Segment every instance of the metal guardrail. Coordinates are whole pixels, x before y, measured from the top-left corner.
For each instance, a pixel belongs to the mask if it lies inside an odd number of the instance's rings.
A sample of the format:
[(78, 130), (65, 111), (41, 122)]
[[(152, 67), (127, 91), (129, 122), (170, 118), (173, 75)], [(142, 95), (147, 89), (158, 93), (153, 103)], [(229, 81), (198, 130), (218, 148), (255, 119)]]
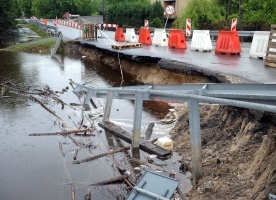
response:
[[(252, 37), (252, 39), (254, 35), (254, 31), (238, 31), (239, 37), (243, 37), (241, 38), (246, 37)], [(218, 36), (218, 32), (220, 31), (215, 30), (217, 31), (213, 30), (215, 31), (208, 31), (210, 32), (211, 40), (215, 40), (215, 36), (216, 37)]]
[(58, 28), (56, 26), (46, 25), (42, 24), (41, 22), (33, 20), (29, 20), (29, 24), (30, 23), (38, 27), (41, 31), (45, 31), (47, 34), (52, 35), (57, 35), (58, 33)]
[[(239, 37), (243, 38), (248, 37), (253, 38), (254, 34), (254, 31), (238, 31)], [(209, 31), (211, 39), (211, 40), (215, 40), (217, 38), (218, 34), (219, 31), (217, 30), (211, 30)], [(155, 28), (151, 27), (149, 28), (151, 33), (153, 33)], [(169, 35), (171, 29), (166, 29), (166, 31)], [(193, 30), (191, 30), (191, 35), (193, 34)], [(184, 36), (186, 32), (184, 29), (183, 32), (184, 30)]]
[(58, 34), (58, 38), (54, 47), (54, 48), (51, 49), (51, 58), (53, 58), (54, 57), (61, 42), (62, 38), (62, 34), (60, 31)]
[(121, 99), (134, 100), (135, 102), (132, 138), (132, 145), (135, 149), (139, 147), (143, 104), (143, 100), (148, 100), (155, 101), (156, 99), (165, 101), (180, 102), (188, 102), (189, 118), (189, 126), (191, 137), (193, 178), (194, 185), (196, 185), (196, 179), (202, 175), (202, 162), (201, 141), (200, 124), (199, 103), (206, 103), (232, 106), (244, 108), (264, 111), (276, 113), (276, 84), (195, 84), (173, 85), (156, 86), (150, 85), (107, 88), (97, 88), (89, 87), (72, 82), (76, 86), (73, 92), (80, 97), (86, 93), (84, 104), (88, 105), (92, 97), (101, 98), (106, 98), (106, 102), (103, 121), (109, 121), (110, 113), (113, 99)]

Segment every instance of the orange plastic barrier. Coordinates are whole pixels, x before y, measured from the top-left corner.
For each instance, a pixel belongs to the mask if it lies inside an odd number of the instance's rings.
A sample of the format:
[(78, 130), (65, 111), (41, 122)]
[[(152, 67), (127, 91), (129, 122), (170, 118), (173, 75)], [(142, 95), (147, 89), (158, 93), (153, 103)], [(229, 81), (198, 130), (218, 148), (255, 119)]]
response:
[(236, 31), (219, 31), (215, 51), (216, 54), (238, 54), (241, 52), (241, 48), (239, 39), (238, 32)]
[(144, 44), (151, 45), (152, 43), (151, 37), (150, 34), (149, 29), (143, 28), (141, 28), (139, 32), (139, 37), (138, 42)]
[(168, 47), (169, 45), (169, 48), (185, 49), (187, 48), (186, 41), (184, 34), (184, 31), (182, 30), (171, 30), (170, 33)]
[(116, 28), (115, 35), (115, 40), (120, 42), (124, 42), (125, 40), (124, 31), (123, 33), (123, 28)]
[(47, 25), (47, 19), (43, 19), (43, 24), (46, 25)]

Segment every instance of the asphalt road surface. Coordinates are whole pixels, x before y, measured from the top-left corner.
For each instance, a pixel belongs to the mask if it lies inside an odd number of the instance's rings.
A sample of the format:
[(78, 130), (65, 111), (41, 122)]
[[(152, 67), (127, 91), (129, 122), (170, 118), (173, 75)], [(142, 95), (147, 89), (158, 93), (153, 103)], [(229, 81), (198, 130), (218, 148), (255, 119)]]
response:
[[(214, 51), (210, 52), (204, 52), (192, 51), (189, 49), (190, 45), (190, 41), (187, 41), (187, 49), (184, 50), (180, 49), (171, 49), (167, 47), (159, 47), (152, 45), (142, 45), (142, 48), (136, 48), (121, 50), (116, 50), (111, 48), (111, 44), (120, 44), (114, 40), (115, 32), (109, 31), (98, 32), (98, 35), (105, 35), (109, 38), (100, 38), (94, 41), (83, 41), (83, 42), (92, 44), (100, 48), (106, 49), (115, 52), (119, 51), (124, 54), (136, 57), (149, 57), (181, 62), (204, 74), (211, 74), (217, 76), (227, 76), (238, 77), (242, 79), (260, 83), (276, 83), (276, 68), (268, 67), (264, 66), (264, 60), (260, 59), (250, 58), (249, 54), (251, 43), (241, 43), (242, 51), (240, 55), (227, 55), (215, 54)], [(60, 25), (58, 25), (58, 30), (62, 32), (63, 36), (68, 39), (78, 39), (82, 41), (81, 36), (81, 32), (80, 30)], [(213, 49), (215, 48), (215, 44), (213, 41)]]

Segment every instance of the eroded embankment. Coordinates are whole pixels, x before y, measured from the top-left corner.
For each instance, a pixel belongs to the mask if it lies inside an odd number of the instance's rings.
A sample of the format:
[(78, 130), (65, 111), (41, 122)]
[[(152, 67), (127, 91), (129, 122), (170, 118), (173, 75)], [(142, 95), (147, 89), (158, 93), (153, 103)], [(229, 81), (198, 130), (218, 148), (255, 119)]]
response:
[[(199, 181), (197, 187), (192, 190), (188, 195), (188, 199), (268, 199), (268, 193), (276, 194), (276, 135), (275, 131), (276, 117), (270, 113), (266, 113), (244, 109), (217, 105), (201, 105), (200, 109), (201, 117), (201, 127), (203, 155), (203, 176)], [(239, 78), (226, 75), (216, 74), (206, 74), (206, 72), (196, 71), (191, 65), (169, 61), (161, 60), (157, 58), (145, 57), (134, 57), (120, 54), (120, 62), (124, 75), (133, 80), (139, 83), (152, 84), (170, 84), (193, 83), (222, 82), (230, 82), (234, 83), (243, 81)], [(93, 48), (92, 46), (83, 46), (75, 42), (69, 42), (64, 44), (66, 54), (71, 57), (80, 58), (84, 56), (92, 61), (100, 62), (114, 70), (120, 70), (118, 59), (118, 53), (102, 49)], [(174, 150), (184, 156), (183, 159), (189, 165), (191, 161), (190, 148), (188, 111), (186, 105), (181, 105), (177, 112), (179, 117), (175, 127), (171, 132), (172, 137), (174, 141)]]
[[(120, 65), (123, 72), (124, 77), (127, 77), (139, 83), (148, 84), (174, 84), (189, 83), (193, 83), (214, 82), (210, 80), (215, 77), (207, 77), (202, 74), (190, 71), (187, 73), (179, 73), (177, 69), (178, 66), (175, 67), (175, 70), (170, 70), (160, 67), (160, 58), (142, 57), (135, 57), (127, 55), (121, 54), (103, 49), (99, 49), (93, 46), (81, 45), (77, 42), (68, 42), (63, 44), (66, 46), (65, 51), (66, 55), (68, 55), (72, 57), (79, 58), (82, 56), (86, 56), (86, 59), (97, 62), (102, 62), (104, 65), (109, 67), (114, 70), (120, 71)], [(118, 55), (121, 58), (118, 61)], [(216, 79), (215, 82), (219, 82)]]

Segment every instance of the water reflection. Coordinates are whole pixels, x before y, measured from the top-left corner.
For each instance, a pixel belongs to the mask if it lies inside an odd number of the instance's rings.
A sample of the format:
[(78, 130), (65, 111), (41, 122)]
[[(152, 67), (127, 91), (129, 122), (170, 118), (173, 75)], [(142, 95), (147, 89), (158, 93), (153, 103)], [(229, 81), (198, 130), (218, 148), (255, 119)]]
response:
[[(122, 164), (128, 169), (134, 167), (128, 160), (138, 152), (122, 152), (112, 156), (99, 159), (95, 161), (78, 165), (72, 164), (73, 152), (78, 149), (78, 159), (82, 159), (92, 155), (96, 155), (108, 151), (112, 148), (116, 148), (128, 145), (112, 135), (101, 130), (95, 121), (96, 129), (96, 136), (87, 138), (73, 137), (81, 144), (89, 144), (89, 146), (77, 146), (70, 138), (57, 136), (45, 137), (31, 137), (27, 135), (31, 133), (56, 132), (60, 131), (59, 123), (65, 123), (68, 129), (74, 129), (79, 126), (82, 114), (80, 109), (67, 106), (62, 111), (60, 105), (46, 104), (64, 120), (58, 121), (37, 103), (31, 101), (23, 96), (11, 95), (11, 97), (0, 98), (0, 161), (1, 165), (0, 176), (0, 199), (71, 199), (71, 183), (75, 184), (77, 199), (82, 199), (89, 189), (92, 193), (93, 199), (114, 199), (114, 195), (123, 190), (118, 186), (114, 187), (88, 188), (86, 185), (108, 179), (118, 174), (115, 165)], [(92, 63), (85, 60), (83, 62), (58, 56), (54, 59), (44, 55), (0, 51), (1, 60), (0, 67), (0, 82), (10, 80), (34, 87), (48, 85), (55, 91), (59, 91), (69, 85), (69, 91), (59, 95), (67, 104), (74, 103), (81, 103), (77, 97), (72, 93), (72, 88), (69, 84), (69, 78), (80, 83), (85, 82), (92, 86), (119, 86), (121, 82), (120, 73), (114, 72), (98, 63)], [(132, 101), (114, 100), (111, 112), (110, 119), (120, 123), (131, 131), (134, 112)], [(143, 111), (143, 127), (153, 121), (159, 121), (156, 117)], [(104, 99), (94, 99), (98, 106), (104, 105)], [(150, 103), (145, 103), (147, 111), (151, 107), (159, 107)], [(126, 80), (123, 85), (131, 85), (136, 84), (130, 80)], [(65, 157), (60, 154), (59, 143), (61, 143)], [(145, 153), (139, 152), (138, 157), (145, 158)], [(160, 110), (153, 109), (153, 113), (159, 114)], [(92, 123), (85, 117), (85, 123)], [(96, 120), (102, 120), (99, 116)]]

